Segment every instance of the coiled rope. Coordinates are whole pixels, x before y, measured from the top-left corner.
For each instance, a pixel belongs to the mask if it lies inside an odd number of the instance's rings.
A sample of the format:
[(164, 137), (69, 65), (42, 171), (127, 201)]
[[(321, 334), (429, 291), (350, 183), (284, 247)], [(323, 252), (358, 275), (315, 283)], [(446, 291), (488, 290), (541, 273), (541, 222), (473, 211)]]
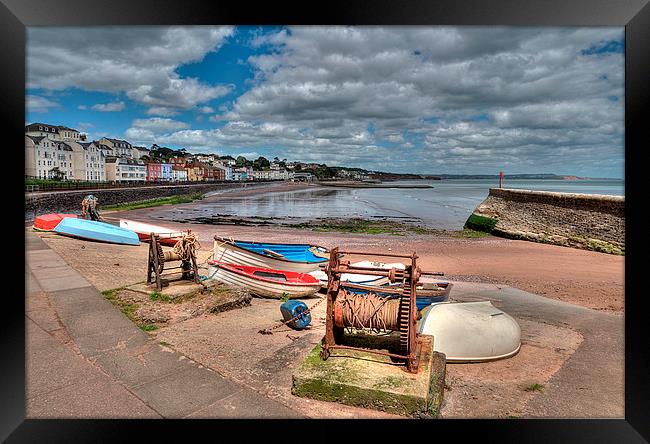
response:
[(394, 297), (380, 297), (373, 293), (369, 293), (365, 295), (353, 294), (341, 289), (337, 297), (336, 302), (340, 307), (335, 308), (335, 311), (341, 310), (343, 323), (340, 327), (348, 327), (362, 329), (367, 328), (378, 332), (382, 330), (389, 331), (399, 330), (399, 313), (400, 301), (398, 296)]
[(173, 248), (173, 252), (179, 256), (183, 261), (189, 261), (194, 255), (196, 250), (200, 249), (200, 244), (198, 238), (195, 233), (184, 233), (181, 239), (177, 241)]

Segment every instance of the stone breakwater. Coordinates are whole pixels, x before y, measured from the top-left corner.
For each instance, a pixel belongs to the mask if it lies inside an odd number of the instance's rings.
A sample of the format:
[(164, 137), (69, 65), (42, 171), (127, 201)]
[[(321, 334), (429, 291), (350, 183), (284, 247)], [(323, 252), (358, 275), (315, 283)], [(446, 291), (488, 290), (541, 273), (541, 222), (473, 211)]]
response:
[(36, 215), (51, 213), (80, 212), (82, 198), (89, 194), (95, 195), (99, 201), (99, 211), (104, 206), (140, 201), (150, 199), (187, 194), (199, 193), (203, 194), (214, 191), (246, 187), (262, 186), (265, 184), (217, 183), (215, 184), (199, 184), (167, 186), (136, 187), (132, 188), (104, 189), (73, 191), (64, 191), (44, 193), (27, 193), (25, 197), (25, 221), (32, 221)]
[(625, 246), (625, 199), (621, 196), (595, 195), (491, 188), (488, 196), (474, 211), (466, 223), (465, 227), (486, 231), (498, 236), (580, 248), (616, 254), (624, 254)]

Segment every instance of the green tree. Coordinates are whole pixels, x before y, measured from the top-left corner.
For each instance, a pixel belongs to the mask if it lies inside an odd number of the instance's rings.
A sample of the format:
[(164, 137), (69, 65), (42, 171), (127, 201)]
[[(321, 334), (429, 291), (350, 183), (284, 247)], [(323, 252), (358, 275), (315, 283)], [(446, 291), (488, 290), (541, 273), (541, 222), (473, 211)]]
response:
[(236, 158), (235, 162), (236, 167), (247, 167), (251, 166), (252, 162), (247, 159), (243, 156), (242, 157), (241, 155)]
[(270, 162), (265, 158), (261, 156), (252, 162), (253, 169), (258, 170), (269, 170), (270, 168)]
[(61, 171), (60, 171), (59, 167), (53, 167), (50, 171), (52, 174), (52, 179), (56, 181), (60, 181), (64, 179), (65, 175), (65, 173)]

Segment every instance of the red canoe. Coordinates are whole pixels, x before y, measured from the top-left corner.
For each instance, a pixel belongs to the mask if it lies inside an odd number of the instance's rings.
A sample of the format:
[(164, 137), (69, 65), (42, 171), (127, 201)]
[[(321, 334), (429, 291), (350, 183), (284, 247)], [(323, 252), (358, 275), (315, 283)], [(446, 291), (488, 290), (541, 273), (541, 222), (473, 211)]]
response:
[(39, 231), (53, 231), (56, 226), (66, 217), (75, 218), (79, 217), (75, 214), (65, 214), (53, 213), (51, 214), (47, 214), (36, 217), (33, 224), (33, 229)]

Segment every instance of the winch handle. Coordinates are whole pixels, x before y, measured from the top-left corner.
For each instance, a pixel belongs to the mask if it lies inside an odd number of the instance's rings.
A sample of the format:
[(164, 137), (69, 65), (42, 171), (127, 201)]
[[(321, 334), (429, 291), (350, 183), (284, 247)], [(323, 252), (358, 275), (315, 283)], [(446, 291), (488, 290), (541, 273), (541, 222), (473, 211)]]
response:
[(423, 275), (438, 276), (444, 276), (444, 272), (427, 272), (423, 271), (419, 274)]

